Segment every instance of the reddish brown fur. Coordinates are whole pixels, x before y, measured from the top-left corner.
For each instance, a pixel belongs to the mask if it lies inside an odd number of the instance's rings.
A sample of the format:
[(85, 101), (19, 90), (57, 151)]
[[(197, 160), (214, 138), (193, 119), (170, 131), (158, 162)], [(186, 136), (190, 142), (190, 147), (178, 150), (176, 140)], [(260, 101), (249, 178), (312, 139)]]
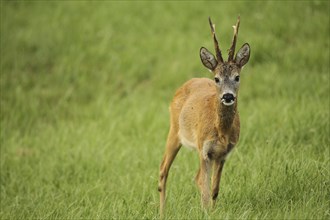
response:
[[(165, 186), (169, 168), (181, 146), (180, 133), (192, 142), (196, 143), (199, 152), (202, 154), (205, 141), (213, 141), (218, 147), (214, 148), (208, 155), (212, 161), (215, 161), (212, 187), (213, 191), (212, 197), (215, 203), (218, 192), (221, 173), (225, 157), (237, 142), (239, 137), (240, 123), (236, 103), (231, 107), (223, 106), (219, 101), (219, 93), (215, 84), (212, 80), (204, 78), (196, 78), (190, 80), (177, 90), (170, 107), (170, 122), (171, 120), (170, 130), (167, 141), (166, 151), (161, 165), (160, 174), (160, 181), (159, 190), (161, 194), (162, 201), (161, 206), (164, 207), (165, 191)], [(203, 180), (200, 179), (200, 169), (196, 177), (196, 181), (202, 192), (207, 190), (203, 184)], [(205, 192), (207, 198), (202, 198), (202, 203), (207, 206), (210, 194)], [(201, 167), (205, 166), (201, 163)]]
[[(195, 78), (188, 81), (177, 90), (170, 106), (170, 129), (168, 135), (164, 156), (160, 168), (160, 176), (158, 189), (160, 193), (160, 215), (164, 213), (166, 184), (168, 173), (171, 165), (182, 145), (193, 147), (198, 151), (200, 160), (200, 167), (195, 179), (198, 186), (201, 192), (201, 202), (204, 207), (208, 207), (210, 202), (211, 195), (209, 178), (212, 164), (213, 165), (212, 188), (212, 201), (214, 206), (218, 193), (221, 176), (226, 156), (238, 142), (240, 130), (240, 122), (237, 108), (239, 81), (239, 77), (241, 69), (249, 60), (250, 52), (250, 48), (248, 44), (244, 44), (236, 55), (235, 59), (231, 58), (228, 62), (223, 62), (222, 56), (217, 59), (205, 48), (201, 48), (200, 53), (202, 64), (213, 72), (216, 79), (215, 81), (205, 78)], [(209, 19), (217, 53), (221, 55), (215, 36), (212, 21)], [(230, 51), (230, 57), (235, 49), (238, 28), (235, 28), (233, 44)], [(226, 95), (233, 97), (227, 100)]]

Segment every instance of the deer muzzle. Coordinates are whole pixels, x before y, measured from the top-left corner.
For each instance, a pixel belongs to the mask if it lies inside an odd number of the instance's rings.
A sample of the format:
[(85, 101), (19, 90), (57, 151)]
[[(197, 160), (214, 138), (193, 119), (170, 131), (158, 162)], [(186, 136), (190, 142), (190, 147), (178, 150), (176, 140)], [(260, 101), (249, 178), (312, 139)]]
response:
[(221, 101), (224, 105), (229, 106), (233, 105), (235, 101), (235, 96), (231, 93), (226, 93), (222, 96)]

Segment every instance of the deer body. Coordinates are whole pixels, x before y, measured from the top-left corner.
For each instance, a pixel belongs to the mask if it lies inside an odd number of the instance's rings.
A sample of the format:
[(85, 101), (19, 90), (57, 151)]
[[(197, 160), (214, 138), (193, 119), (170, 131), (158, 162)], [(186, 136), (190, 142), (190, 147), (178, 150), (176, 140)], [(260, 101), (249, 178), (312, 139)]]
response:
[[(226, 157), (238, 141), (240, 130), (240, 126), (239, 115), (237, 109), (237, 102), (239, 83), (239, 77), (242, 66), (246, 64), (250, 55), (250, 48), (248, 44), (244, 44), (234, 59), (234, 53), (239, 23), (239, 18), (235, 27), (234, 25), (234, 34), (233, 45), (230, 50), (228, 61), (223, 61), (222, 57), (214, 31), (214, 26), (210, 19), (210, 23), (215, 45), (217, 55), (217, 59), (205, 48), (201, 47), (200, 54), (201, 60), (205, 67), (214, 73), (215, 80), (204, 78), (195, 78), (188, 81), (177, 90), (170, 106), (170, 128), (168, 136), (164, 156), (160, 168), (160, 176), (158, 189), (160, 192), (160, 213), (163, 214), (165, 203), (166, 182), (169, 170), (175, 157), (182, 145), (196, 149), (199, 155), (200, 163), (200, 167), (195, 179), (198, 186), (201, 192), (201, 202), (204, 207), (208, 207), (210, 203), (210, 198), (212, 195), (212, 204), (214, 205), (218, 194), (221, 175)], [(210, 181), (212, 165), (213, 165), (212, 186), (210, 191)]]
[[(176, 93), (174, 99), (170, 107), (170, 114), (178, 116), (171, 121), (171, 125), (174, 125), (173, 129), (178, 128), (178, 137), (182, 145), (196, 149), (203, 152), (203, 156), (206, 160), (208, 157), (215, 158), (221, 158), (226, 153), (229, 143), (235, 144), (238, 140), (239, 128), (239, 117), (235, 106), (232, 108), (222, 108), (218, 92), (214, 81), (206, 78), (196, 78), (190, 80), (181, 87)], [(175, 111), (179, 111), (180, 113), (175, 113)]]

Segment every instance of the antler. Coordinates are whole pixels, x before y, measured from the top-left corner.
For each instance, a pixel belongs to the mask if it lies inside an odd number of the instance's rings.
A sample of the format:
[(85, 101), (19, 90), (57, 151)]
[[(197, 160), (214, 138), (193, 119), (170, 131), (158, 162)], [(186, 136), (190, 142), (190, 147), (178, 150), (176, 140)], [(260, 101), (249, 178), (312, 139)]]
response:
[(209, 22), (211, 29), (212, 34), (214, 42), (215, 49), (216, 55), (218, 62), (224, 63), (223, 62), (223, 60), (220, 48), (219, 47), (217, 39), (215, 33), (215, 26), (212, 22), (210, 16), (209, 18)]
[(236, 42), (237, 40), (238, 33), (240, 21), (240, 16), (238, 16), (237, 22), (235, 26), (233, 26), (234, 30), (234, 34), (231, 47), (230, 48), (228, 51), (229, 51), (228, 58), (228, 62), (231, 61), (233, 61), (235, 53)]

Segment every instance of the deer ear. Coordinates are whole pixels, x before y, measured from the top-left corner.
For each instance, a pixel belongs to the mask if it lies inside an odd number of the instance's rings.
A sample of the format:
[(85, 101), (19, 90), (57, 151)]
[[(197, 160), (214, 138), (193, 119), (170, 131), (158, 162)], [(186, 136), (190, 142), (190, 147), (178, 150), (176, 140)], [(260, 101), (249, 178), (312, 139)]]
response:
[(235, 62), (240, 68), (244, 66), (248, 61), (250, 56), (250, 47), (248, 43), (245, 43), (239, 50), (236, 55), (235, 58)]
[(204, 66), (210, 70), (213, 71), (216, 67), (218, 63), (216, 59), (213, 54), (206, 49), (207, 48), (201, 47), (200, 52), (200, 58)]

